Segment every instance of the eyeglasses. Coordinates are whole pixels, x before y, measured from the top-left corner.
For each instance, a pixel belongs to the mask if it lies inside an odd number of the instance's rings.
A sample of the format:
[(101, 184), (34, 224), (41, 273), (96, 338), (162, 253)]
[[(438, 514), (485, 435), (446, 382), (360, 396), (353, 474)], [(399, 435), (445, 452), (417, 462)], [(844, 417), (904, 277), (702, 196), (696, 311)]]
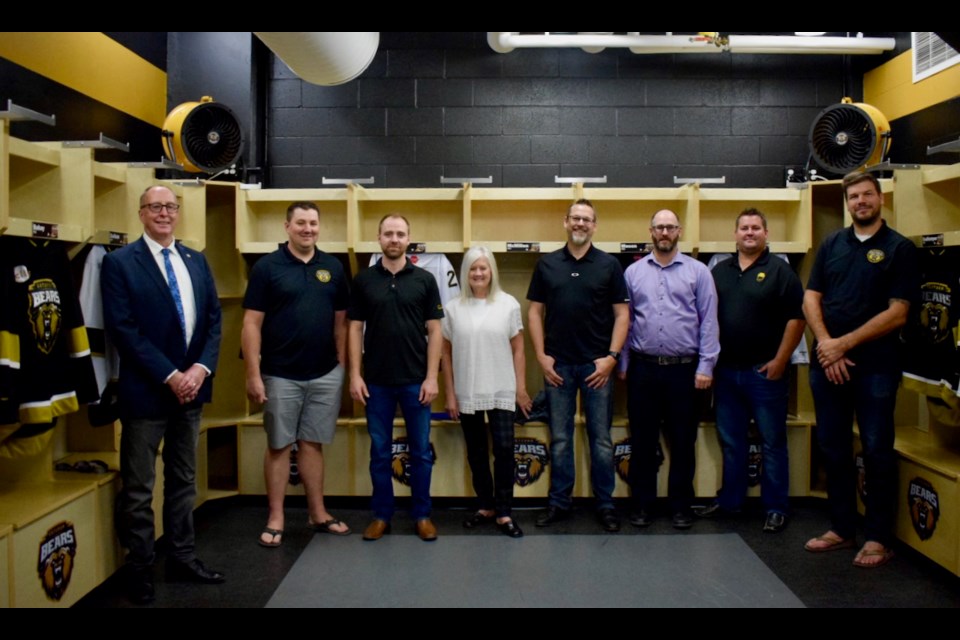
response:
[(567, 219), (571, 222), (575, 224), (593, 224), (595, 221), (595, 219), (581, 216), (567, 216)]
[(146, 208), (155, 213), (160, 213), (165, 207), (168, 212), (175, 213), (179, 211), (180, 205), (176, 203), (149, 203), (151, 204), (142, 205), (140, 209)]
[(650, 228), (658, 233), (666, 232), (671, 233), (675, 232), (681, 228), (679, 225), (656, 225)]

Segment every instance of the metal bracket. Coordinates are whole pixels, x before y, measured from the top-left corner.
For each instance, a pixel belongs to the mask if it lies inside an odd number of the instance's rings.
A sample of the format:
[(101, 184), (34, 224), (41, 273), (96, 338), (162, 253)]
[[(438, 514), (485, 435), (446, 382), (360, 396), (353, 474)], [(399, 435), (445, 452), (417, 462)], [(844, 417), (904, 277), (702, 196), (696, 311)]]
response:
[(682, 178), (675, 176), (673, 178), (673, 183), (678, 185), (691, 184), (726, 184), (726, 175), (718, 178)]
[(555, 184), (574, 184), (578, 183), (589, 184), (607, 184), (607, 176), (605, 175), (601, 177), (565, 177), (555, 176)]
[(921, 164), (905, 163), (893, 163), (888, 160), (874, 165), (865, 167), (863, 171), (870, 172), (882, 171), (901, 170), (917, 170), (921, 169)]
[(100, 132), (98, 140), (88, 141), (63, 141), (62, 144), (64, 148), (82, 148), (105, 149), (113, 149), (129, 153), (130, 149), (129, 143), (122, 143), (106, 136)]
[(322, 185), (347, 185), (351, 184), (370, 185), (374, 184), (375, 180), (374, 176), (367, 178), (330, 178), (322, 177)]
[(36, 111), (14, 104), (12, 100), (8, 99), (6, 111), (0, 111), (0, 119), (12, 121), (35, 121), (52, 126), (56, 126), (56, 116), (42, 114)]
[(190, 180), (176, 180), (172, 181), (173, 185), (184, 187), (201, 187), (205, 185), (206, 181), (199, 178), (195, 178)]
[(960, 153), (960, 137), (958, 139), (932, 146), (928, 145), (926, 151), (927, 155), (931, 155), (943, 152), (949, 152)]
[(474, 184), (492, 184), (493, 180), (492, 175), (488, 177), (470, 178), (458, 178), (446, 177), (441, 175), (440, 180), (440, 184), (461, 184), (465, 183)]
[(158, 162), (131, 162), (126, 165), (130, 168), (141, 168), (164, 169), (184, 170), (183, 165), (171, 161), (163, 158)]

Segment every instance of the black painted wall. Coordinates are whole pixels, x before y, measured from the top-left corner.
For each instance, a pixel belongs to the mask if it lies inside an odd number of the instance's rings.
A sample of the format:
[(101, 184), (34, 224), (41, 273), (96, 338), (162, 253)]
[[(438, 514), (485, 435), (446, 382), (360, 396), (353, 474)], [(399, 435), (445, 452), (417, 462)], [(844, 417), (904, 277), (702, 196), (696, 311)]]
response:
[(384, 33), (374, 62), (358, 80), (339, 87), (319, 87), (301, 81), (273, 56), (267, 104), (267, 187), (320, 187), (321, 177), (352, 178), (375, 176), (376, 187), (438, 187), (440, 175), (451, 177), (493, 176), (494, 187), (542, 187), (554, 185), (554, 177), (608, 176), (608, 186), (671, 187), (674, 177), (726, 177), (728, 187), (782, 187), (785, 167), (805, 165), (808, 157), (807, 133), (818, 111), (848, 95), (860, 100), (862, 72), (885, 61), (887, 57), (732, 55), (634, 55), (627, 51), (527, 50), (498, 55), (487, 46), (485, 33)]
[[(160, 128), (156, 127), (3, 58), (0, 58), (0, 107), (5, 109), (8, 99), (19, 105), (46, 114), (56, 114), (57, 123), (56, 127), (24, 121), (11, 122), (10, 129), (13, 136), (32, 141), (94, 140), (102, 133), (111, 138), (130, 144), (130, 153), (110, 150), (96, 150), (96, 159), (104, 162), (153, 161), (159, 160), (162, 154)], [(166, 32), (104, 32), (110, 37), (161, 69), (166, 70), (167, 38)]]
[[(263, 47), (250, 32), (171, 32), (169, 36), (168, 75), (168, 112), (181, 103), (198, 101), (204, 96), (210, 96), (234, 112), (244, 132), (244, 150), (242, 154), (242, 166), (249, 167), (259, 166), (259, 160), (262, 120), (258, 97), (261, 93), (257, 80), (257, 47)], [(259, 179), (255, 176), (250, 176), (251, 182)], [(218, 179), (231, 180), (228, 175)]]

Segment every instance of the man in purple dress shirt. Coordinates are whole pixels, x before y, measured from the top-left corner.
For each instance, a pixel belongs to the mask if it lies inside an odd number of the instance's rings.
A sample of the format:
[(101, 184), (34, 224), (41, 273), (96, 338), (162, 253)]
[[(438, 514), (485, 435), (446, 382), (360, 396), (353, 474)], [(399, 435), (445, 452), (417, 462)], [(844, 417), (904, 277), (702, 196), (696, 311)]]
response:
[(651, 507), (657, 495), (657, 446), (662, 423), (670, 452), (668, 495), (675, 529), (689, 529), (693, 523), (691, 508), (695, 467), (695, 443), (697, 434), (699, 398), (711, 386), (714, 367), (720, 351), (717, 317), (717, 296), (713, 278), (705, 265), (679, 252), (678, 244), (682, 231), (678, 216), (670, 210), (662, 210), (653, 215), (650, 228), (654, 251), (626, 269), (625, 276), (630, 298), (630, 331), (621, 364), (621, 377), (626, 373), (632, 450), (629, 476), (634, 507), (630, 522), (637, 527), (647, 527), (652, 522)]

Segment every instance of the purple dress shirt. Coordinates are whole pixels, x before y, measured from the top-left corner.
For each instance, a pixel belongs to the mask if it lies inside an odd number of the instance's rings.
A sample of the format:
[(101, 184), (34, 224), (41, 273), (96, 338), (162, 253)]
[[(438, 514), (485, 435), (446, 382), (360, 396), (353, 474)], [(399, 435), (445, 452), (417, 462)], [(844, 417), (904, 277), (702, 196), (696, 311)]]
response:
[(717, 315), (717, 295), (712, 275), (705, 265), (679, 252), (665, 268), (661, 266), (651, 253), (627, 268), (624, 274), (629, 292), (631, 318), (629, 334), (621, 361), (621, 370), (626, 370), (631, 350), (654, 356), (700, 356), (696, 373), (711, 377), (720, 351)]

